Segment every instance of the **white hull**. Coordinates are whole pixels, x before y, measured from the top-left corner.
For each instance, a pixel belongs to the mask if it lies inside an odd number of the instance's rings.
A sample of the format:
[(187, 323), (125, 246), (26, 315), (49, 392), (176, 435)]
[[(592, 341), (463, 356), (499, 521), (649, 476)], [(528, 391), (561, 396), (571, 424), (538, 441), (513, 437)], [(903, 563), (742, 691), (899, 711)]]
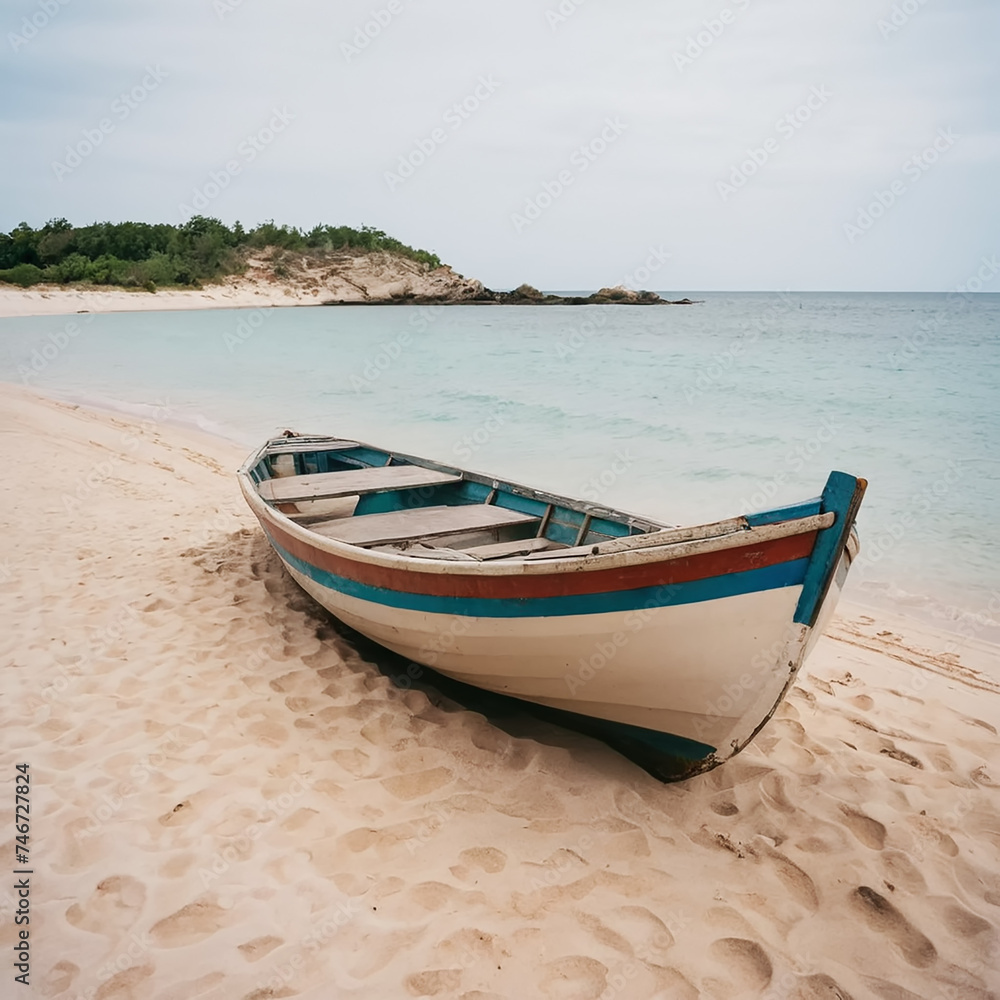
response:
[[(775, 709), (819, 631), (790, 623), (802, 587), (787, 587), (698, 603), (627, 612), (547, 618), (470, 618), (398, 609), (355, 598), (328, 589), (286, 564), (291, 576), (324, 607), (355, 630), (408, 659), (475, 686), (558, 709), (671, 734), (715, 747), (719, 761), (744, 745)], [(839, 594), (839, 587), (833, 587), (823, 610), (831, 613)]]
[[(340, 438), (272, 439), (241, 469), (241, 488), (279, 556), (300, 586), (346, 624), (401, 656), (465, 683), (572, 715), (556, 719), (600, 736), (660, 776), (680, 777), (711, 768), (742, 749), (771, 716), (833, 611), (857, 544), (852, 525), (866, 482), (840, 472), (831, 473), (822, 496), (798, 504), (702, 525), (674, 527)], [(335, 505), (353, 496), (346, 510)]]

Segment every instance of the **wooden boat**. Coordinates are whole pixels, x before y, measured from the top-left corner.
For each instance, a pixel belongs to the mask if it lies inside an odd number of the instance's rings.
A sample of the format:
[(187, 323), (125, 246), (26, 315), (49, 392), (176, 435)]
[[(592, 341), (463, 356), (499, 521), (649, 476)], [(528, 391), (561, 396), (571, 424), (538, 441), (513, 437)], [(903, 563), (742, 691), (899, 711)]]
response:
[(238, 472), (242, 491), (277, 554), (298, 584), (337, 618), (390, 650), (454, 679), (558, 711), (559, 718), (608, 741), (665, 780), (698, 773), (720, 764), (744, 747), (771, 716), (832, 613), (858, 544), (854, 522), (867, 482), (833, 471), (820, 498), (700, 525), (678, 527), (354, 441), (286, 433), (255, 452)]

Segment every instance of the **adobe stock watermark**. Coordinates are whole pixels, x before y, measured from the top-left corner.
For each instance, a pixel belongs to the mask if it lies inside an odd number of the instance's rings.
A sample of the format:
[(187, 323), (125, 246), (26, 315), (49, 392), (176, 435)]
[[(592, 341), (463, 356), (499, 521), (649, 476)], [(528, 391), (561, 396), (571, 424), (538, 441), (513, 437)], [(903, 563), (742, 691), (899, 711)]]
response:
[(97, 491), (105, 482), (113, 477), (120, 466), (127, 464), (142, 442), (142, 435), (149, 430), (153, 430), (171, 414), (172, 408), (168, 400), (156, 404), (153, 408), (153, 415), (142, 420), (135, 426), (136, 434), (128, 430), (120, 435), (121, 452), (112, 452), (109, 458), (95, 463), (87, 473), (79, 477), (72, 492), (63, 492), (62, 499), (64, 510), (70, 514), (74, 513), (96, 496)]
[(395, 171), (385, 171), (384, 180), (392, 193), (432, 157), (439, 147), (449, 140), (449, 135), (458, 131), (493, 95), (502, 86), (492, 75), (480, 76), (474, 89), (447, 109), (442, 116), (445, 127), (439, 126), (432, 129), (429, 134), (418, 139), (409, 151), (400, 156)]
[(592, 502), (597, 502), (634, 465), (637, 459), (627, 447), (617, 451), (613, 460), (606, 468), (583, 484), (580, 491), (585, 499)]
[(575, 671), (565, 673), (563, 679), (571, 697), (614, 661), (619, 652), (625, 648), (633, 635), (643, 630), (656, 618), (657, 614), (682, 588), (677, 584), (665, 584), (658, 587), (644, 603), (642, 607), (629, 612), (622, 618), (624, 628), (594, 643), (593, 652), (588, 656), (580, 657)]
[(15, 53), (28, 44), (60, 13), (62, 8), (68, 6), (72, 0), (39, 0), (36, 11), (31, 16), (25, 16), (22, 20), (19, 32), (8, 32), (8, 40)]
[(877, 533), (870, 529), (865, 534), (864, 547), (855, 561), (858, 571), (864, 571), (878, 563), (902, 542), (908, 533), (920, 523), (920, 516), (925, 515), (937, 507), (963, 477), (960, 468), (952, 461), (941, 476), (912, 496), (902, 513)]
[(465, 435), (453, 445), (452, 452), (458, 457), (465, 460), (470, 458), (481, 448), (490, 441), (495, 434), (505, 425), (504, 414), (498, 411), (489, 416), (483, 423), (472, 432)]
[(65, 161), (54, 160), (51, 165), (56, 178), (61, 181), (84, 163), (116, 129), (118, 125), (129, 118), (170, 75), (159, 66), (145, 68), (145, 74), (140, 82), (111, 101), (110, 112), (117, 120), (117, 124), (112, 117), (103, 117), (93, 127), (81, 130), (83, 138), (66, 146)]
[(243, 4), (244, 0), (213, 0), (213, 8), (219, 20), (223, 20), (230, 14), (234, 12)]
[(894, 3), (888, 18), (880, 18), (876, 25), (883, 39), (886, 40), (906, 26), (915, 14), (921, 10), (928, 0), (902, 0), (898, 3)]
[(88, 647), (87, 655), (75, 664), (72, 672), (57, 662), (57, 676), (41, 690), (42, 703), (51, 703), (62, 697), (78, 679), (86, 675), (89, 667), (102, 659), (110, 648), (126, 636), (140, 619), (139, 613), (130, 602), (122, 605), (109, 622), (98, 628), (93, 628), (88, 638)]
[(556, 7), (547, 9), (545, 13), (547, 23), (553, 31), (566, 22), (582, 7), (586, 0), (562, 0)]
[(310, 779), (297, 773), (288, 784), (287, 790), (272, 799), (265, 799), (263, 807), (257, 809), (257, 818), (246, 826), (239, 836), (228, 838), (228, 843), (214, 853), (208, 867), (201, 866), (198, 870), (198, 875), (204, 889), (223, 876), (235, 865), (251, 855), (254, 843), (264, 834), (266, 828), (289, 817), (297, 807), (296, 802), (311, 789)]
[[(767, 138), (760, 147), (747, 147), (747, 159), (732, 165), (728, 181), (720, 180), (716, 182), (716, 189), (723, 203), (738, 192), (781, 148), (781, 141), (772, 136)], [(804, 102), (777, 120), (774, 130), (787, 141), (791, 138), (813, 118), (814, 114), (824, 107), (833, 95), (823, 84), (812, 87), (809, 95)]]
[[(67, 321), (61, 330), (48, 334), (46, 339), (39, 346), (34, 348), (26, 362), (18, 366), (17, 373), (22, 383), (26, 385), (49, 368), (63, 352), (72, 346), (84, 331), (81, 326), (85, 327), (93, 323), (98, 313), (91, 311), (82, 319), (75, 318)], [(99, 310), (114, 300), (114, 294), (106, 292), (95, 293), (88, 292), (84, 294), (84, 301), (88, 307)]]
[(564, 359), (573, 355), (601, 330), (608, 326), (607, 313), (603, 308), (598, 307), (595, 311), (577, 326), (572, 328), (555, 343), (554, 351), (557, 358)]
[(887, 357), (889, 364), (897, 366), (906, 361), (915, 360), (936, 338), (941, 329), (947, 325), (953, 318), (966, 310), (972, 302), (972, 295), (981, 291), (1000, 271), (1000, 259), (994, 254), (989, 257), (982, 257), (980, 267), (949, 293), (947, 298), (948, 308), (922, 320), (912, 337), (904, 337), (904, 346), (901, 350), (890, 352)]
[[(955, 133), (951, 127), (938, 129), (936, 138), (922, 150), (911, 155), (903, 164), (900, 171), (901, 175), (893, 179), (885, 190), (876, 190), (872, 201), (856, 210), (854, 222), (845, 222), (842, 229), (850, 245), (866, 234), (881, 217), (912, 189), (935, 164), (950, 150), (961, 136)], [(910, 185), (903, 180), (903, 176), (909, 179)]]
[[(351, 373), (350, 382), (356, 393), (369, 389), (409, 348), (414, 343), (413, 334), (408, 328), (391, 340), (380, 344), (375, 352), (367, 358), (360, 372)], [(409, 323), (416, 333), (422, 333), (441, 315), (446, 307), (441, 305), (431, 305), (418, 308), (411, 313)]]
[(271, 310), (256, 308), (241, 316), (233, 329), (224, 331), (221, 335), (223, 341), (229, 353), (233, 353), (236, 349), (251, 338), (265, 323), (271, 314)]
[(955, 638), (949, 640), (944, 649), (944, 653), (957, 654), (961, 651), (963, 643), (974, 639), (988, 629), (996, 629), (1000, 623), (997, 618), (1000, 613), (1000, 592), (993, 590), (989, 602), (978, 611), (968, 610), (953, 605), (946, 610), (955, 624), (952, 630), (957, 633)]
[(664, 250), (663, 245), (657, 247), (649, 247), (649, 254), (644, 263), (625, 276), (617, 283), (621, 286), (635, 290), (647, 288), (646, 282), (673, 256)]
[(18, 365), (17, 373), (23, 385), (30, 385), (32, 379), (36, 378), (49, 367), (51, 363), (79, 337), (82, 332), (81, 325), (75, 320), (69, 320), (60, 331), (48, 334), (47, 340), (33, 350), (27, 364)]
[(741, 498), (738, 515), (743, 515), (764, 509), (771, 503), (782, 487), (790, 483), (792, 477), (798, 474), (843, 430), (843, 426), (829, 417), (824, 417), (819, 428), (803, 443), (797, 445), (786, 453), (784, 460), (785, 468), (780, 470), (768, 480), (756, 482), (755, 491), (748, 497)]
[(354, 34), (351, 42), (342, 42), (340, 46), (341, 51), (348, 63), (362, 54), (405, 9), (403, 0), (389, 0), (385, 7), (371, 11), (369, 19), (356, 27)]
[(176, 730), (171, 730), (164, 735), (164, 740), (150, 755), (144, 755), (130, 768), (129, 777), (134, 780), (120, 782), (101, 795), (101, 802), (86, 815), (87, 825), (75, 832), (75, 836), (81, 840), (89, 838), (99, 833), (123, 807), (128, 799), (138, 794), (154, 775), (161, 772), (168, 762), (168, 753), (184, 749), (184, 744), (179, 742)]
[(628, 128), (619, 116), (606, 118), (604, 127), (599, 134), (573, 151), (569, 158), (570, 167), (561, 169), (555, 177), (542, 183), (540, 191), (527, 199), (522, 210), (511, 214), (511, 221), (517, 234), (536, 222), (546, 210), (552, 206), (581, 175), (615, 143)]
[(688, 36), (683, 50), (676, 50), (673, 54), (675, 66), (680, 74), (705, 52), (725, 31), (728, 26), (735, 22), (737, 14), (744, 12), (749, 6), (752, 0), (735, 0), (734, 6), (737, 10), (727, 7), (722, 9), (717, 17), (704, 20), (702, 29), (697, 34)]
[(129, 944), (113, 959), (98, 967), (96, 971), (94, 984), (83, 992), (78, 991), (73, 994), (73, 1000), (96, 1000), (99, 990), (114, 977), (139, 965), (139, 960), (153, 948), (153, 940), (144, 932), (131, 932), (129, 936)]
[(210, 203), (222, 194), (229, 186), (233, 179), (241, 173), (244, 167), (255, 161), (297, 117), (284, 106), (273, 108), (271, 117), (268, 122), (244, 139), (237, 148), (237, 156), (229, 160), (218, 169), (210, 172), (206, 181), (193, 190), (190, 204), (180, 203), (178, 209), (182, 221), (187, 222), (195, 215), (207, 209)]
[[(439, 661), (440, 656), (451, 652), (460, 638), (471, 630), (474, 623), (472, 619), (452, 614), (449, 618), (447, 627), (440, 626), (437, 635), (432, 639), (425, 640), (419, 651), (421, 656), (432, 668)], [(422, 673), (411, 674), (412, 663), (408, 669), (406, 675), (418, 680)]]
[(392, 366), (413, 342), (413, 336), (409, 330), (404, 330), (391, 340), (380, 344), (377, 351), (366, 360), (360, 375), (356, 372), (351, 374), (350, 381), (356, 393), (372, 387), (382, 374)]
[(746, 671), (737, 677), (734, 670), (739, 668), (733, 663), (729, 682), (720, 684), (716, 690), (720, 692), (714, 701), (706, 701), (704, 711), (693, 716), (693, 726), (698, 740), (711, 733), (722, 719), (739, 719), (749, 708), (752, 700), (760, 695), (763, 684), (773, 677), (780, 660), (784, 657), (790, 645), (800, 642), (803, 626), (790, 624), (784, 630), (781, 636), (768, 646), (762, 647), (750, 658)]
[(275, 963), (257, 981), (257, 988), (249, 995), (263, 997), (291, 996), (288, 990), (299, 971), (307, 965), (307, 955), (315, 954), (328, 947), (339, 932), (364, 912), (366, 908), (358, 897), (347, 897), (317, 919), (314, 926), (302, 940), (300, 948), (285, 961)]
[(783, 314), (788, 313), (796, 307), (796, 303), (787, 291), (778, 293), (781, 301), (770, 305), (755, 317), (750, 326), (729, 344), (725, 350), (714, 354), (711, 363), (698, 368), (694, 380), (683, 387), (683, 392), (687, 402), (692, 403), (719, 382), (725, 373), (734, 367), (743, 356), (747, 348), (756, 343), (762, 333), (767, 331), (770, 325)]

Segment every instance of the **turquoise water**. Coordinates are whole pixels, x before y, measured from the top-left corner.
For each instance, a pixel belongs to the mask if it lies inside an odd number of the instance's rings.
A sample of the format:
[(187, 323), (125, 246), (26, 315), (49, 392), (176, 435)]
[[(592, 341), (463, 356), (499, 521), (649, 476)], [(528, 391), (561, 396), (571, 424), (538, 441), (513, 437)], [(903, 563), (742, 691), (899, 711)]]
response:
[(48, 394), (117, 407), (154, 406), (170, 420), (197, 423), (251, 447), (283, 427), (350, 436), (620, 507), (674, 523), (712, 519), (817, 495), (834, 467), (870, 479), (869, 493), (859, 522), (865, 556), (851, 579), (852, 597), (955, 619), (963, 612), (1000, 619), (996, 507), (1000, 492), (1000, 295), (704, 293), (705, 304), (687, 307), (355, 307), (136, 313), (0, 320), (0, 379), (34, 385)]

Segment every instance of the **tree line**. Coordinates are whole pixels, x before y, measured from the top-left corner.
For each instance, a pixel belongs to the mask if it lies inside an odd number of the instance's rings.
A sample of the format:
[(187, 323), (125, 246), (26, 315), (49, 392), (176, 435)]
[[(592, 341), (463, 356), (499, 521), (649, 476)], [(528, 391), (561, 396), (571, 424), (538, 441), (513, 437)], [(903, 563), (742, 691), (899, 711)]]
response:
[(65, 219), (53, 219), (37, 230), (23, 222), (9, 233), (0, 233), (0, 281), (27, 287), (42, 282), (65, 284), (82, 283), (142, 288), (152, 291), (161, 286), (195, 287), (245, 270), (245, 258), (249, 251), (271, 248), (316, 255), (344, 249), (394, 252), (435, 268), (442, 264), (437, 255), (407, 246), (376, 228), (318, 225), (308, 231), (267, 221), (247, 231), (238, 221), (231, 227), (216, 219), (196, 215), (183, 225), (104, 222), (76, 228)]

